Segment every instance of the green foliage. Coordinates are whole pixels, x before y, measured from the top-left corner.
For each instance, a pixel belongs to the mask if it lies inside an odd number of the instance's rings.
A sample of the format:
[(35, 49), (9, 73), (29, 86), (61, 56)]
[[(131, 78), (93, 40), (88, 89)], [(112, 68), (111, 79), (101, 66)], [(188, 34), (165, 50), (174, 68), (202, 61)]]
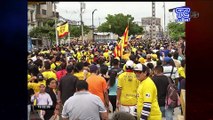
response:
[(172, 40), (174, 40), (178, 41), (179, 37), (184, 36), (185, 36), (185, 23), (180, 24), (182, 23), (172, 22), (168, 24), (168, 28), (169, 34)]
[(132, 21), (134, 21), (134, 17), (132, 17), (132, 16), (128, 14), (129, 15), (125, 15), (121, 13), (113, 15), (108, 15), (106, 18), (107, 21), (102, 24), (98, 27), (98, 31), (101, 32), (112, 32), (118, 34), (120, 36), (122, 36), (126, 27), (127, 25), (128, 27), (128, 20), (129, 22), (129, 35), (142, 34), (143, 32), (143, 28), (139, 26), (135, 23)]
[[(70, 37), (80, 37), (81, 35), (81, 26), (77, 26), (69, 25), (69, 30), (71, 34)], [(84, 26), (84, 34), (87, 34), (89, 32), (90, 28), (88, 26)]]

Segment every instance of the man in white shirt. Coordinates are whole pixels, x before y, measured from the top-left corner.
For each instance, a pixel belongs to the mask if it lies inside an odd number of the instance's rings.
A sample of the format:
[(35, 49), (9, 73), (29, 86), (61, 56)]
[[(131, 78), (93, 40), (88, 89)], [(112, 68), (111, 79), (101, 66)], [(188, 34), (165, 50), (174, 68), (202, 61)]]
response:
[(88, 119), (95, 120), (100, 120), (101, 117), (101, 120), (108, 120), (107, 112), (102, 101), (99, 97), (95, 95), (90, 93), (88, 90), (88, 83), (85, 81), (81, 81), (79, 80), (76, 85), (77, 92), (65, 102), (62, 112), (62, 118), (65, 120), (84, 120)]

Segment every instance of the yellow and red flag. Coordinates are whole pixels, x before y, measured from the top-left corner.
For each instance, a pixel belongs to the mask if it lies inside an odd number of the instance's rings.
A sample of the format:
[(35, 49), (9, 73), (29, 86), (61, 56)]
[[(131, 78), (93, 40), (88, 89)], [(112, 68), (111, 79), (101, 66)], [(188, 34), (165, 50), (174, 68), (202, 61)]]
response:
[(63, 38), (64, 36), (68, 35), (69, 30), (68, 25), (68, 24), (66, 21), (65, 23), (57, 27), (58, 34), (59, 38)]
[(128, 26), (127, 26), (123, 35), (120, 41), (116, 46), (114, 50), (114, 53), (115, 57), (122, 57), (123, 55), (124, 48), (127, 47), (128, 43)]

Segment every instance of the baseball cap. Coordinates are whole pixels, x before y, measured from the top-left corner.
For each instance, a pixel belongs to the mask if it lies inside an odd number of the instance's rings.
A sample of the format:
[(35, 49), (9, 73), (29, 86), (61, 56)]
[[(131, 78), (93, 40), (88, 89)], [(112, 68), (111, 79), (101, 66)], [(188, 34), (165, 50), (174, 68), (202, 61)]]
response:
[(143, 69), (143, 68), (142, 64), (138, 63), (140, 64), (136, 64), (135, 68), (134, 66), (134, 71), (142, 71)]
[(138, 61), (142, 64), (145, 63), (145, 59), (142, 57), (140, 57)]
[(134, 62), (132, 60), (128, 60), (126, 63), (126, 68), (133, 68)]
[(91, 65), (90, 68), (90, 72), (93, 72), (98, 70), (98, 67), (95, 65)]

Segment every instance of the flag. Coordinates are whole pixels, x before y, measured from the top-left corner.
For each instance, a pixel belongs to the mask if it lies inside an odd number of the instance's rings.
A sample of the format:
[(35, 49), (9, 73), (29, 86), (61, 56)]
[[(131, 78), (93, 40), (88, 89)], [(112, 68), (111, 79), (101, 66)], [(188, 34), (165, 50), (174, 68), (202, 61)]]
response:
[(65, 23), (57, 27), (58, 34), (59, 38), (63, 38), (64, 36), (68, 35), (69, 29), (68, 28), (68, 24), (66, 21)]
[(128, 26), (127, 26), (122, 37), (121, 38), (120, 42), (117, 44), (114, 50), (114, 53), (115, 57), (122, 57), (123, 55), (124, 48), (127, 47), (128, 43)]

